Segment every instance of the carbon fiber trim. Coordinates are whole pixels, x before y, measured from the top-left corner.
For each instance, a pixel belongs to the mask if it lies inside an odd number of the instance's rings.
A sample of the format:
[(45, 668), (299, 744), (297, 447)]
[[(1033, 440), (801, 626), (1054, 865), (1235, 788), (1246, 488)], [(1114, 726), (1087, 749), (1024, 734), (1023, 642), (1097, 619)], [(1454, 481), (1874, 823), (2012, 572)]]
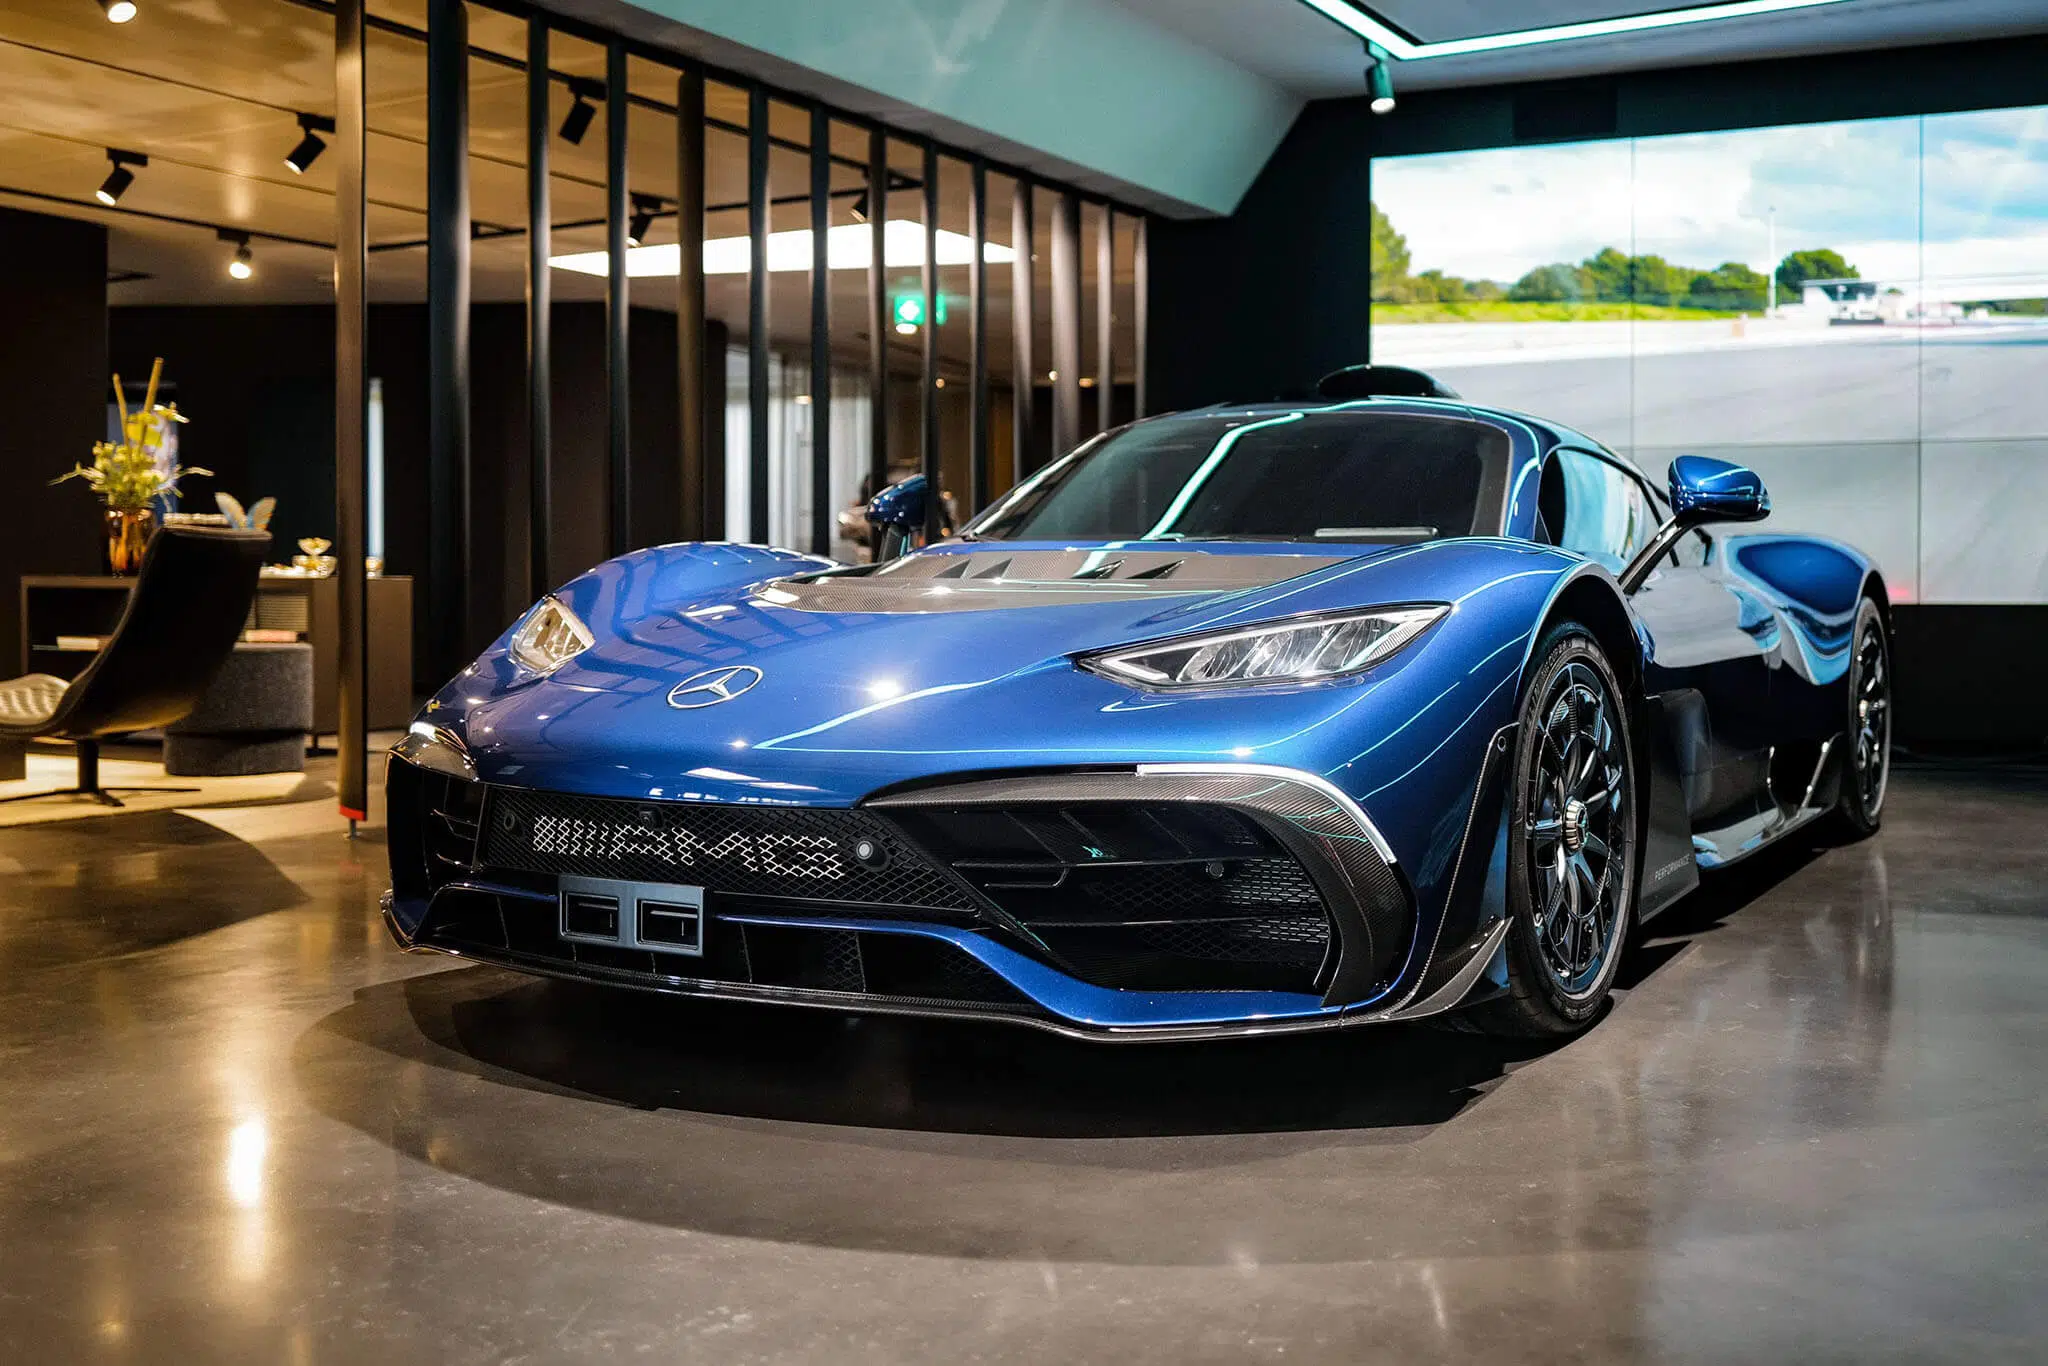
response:
[(1384, 841), (1355, 803), (1316, 775), (1260, 766), (1157, 765), (1131, 770), (1038, 775), (960, 783), (887, 795), (868, 804), (879, 809), (1046, 803), (1190, 801), (1232, 807), (1250, 814), (1311, 872), (1338, 928), (1338, 958), (1324, 1001), (1335, 1006), (1363, 1000), (1389, 985), (1386, 979), (1413, 931), (1414, 903)]

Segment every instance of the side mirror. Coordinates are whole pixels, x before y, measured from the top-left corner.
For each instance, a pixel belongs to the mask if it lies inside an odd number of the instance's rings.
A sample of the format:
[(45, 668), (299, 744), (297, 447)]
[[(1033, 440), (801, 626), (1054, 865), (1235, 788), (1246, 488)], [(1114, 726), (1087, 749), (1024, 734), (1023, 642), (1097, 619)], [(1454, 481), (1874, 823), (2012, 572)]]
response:
[(1668, 469), (1669, 492), (1676, 519), (1689, 527), (1714, 522), (1744, 522), (1761, 520), (1770, 513), (1770, 499), (1761, 478), (1749, 468), (1701, 456), (1683, 455), (1674, 460)]
[(914, 548), (926, 527), (928, 493), (927, 480), (923, 474), (915, 474), (878, 492), (867, 504), (866, 515), (874, 541), (872, 548), (878, 561), (896, 558)]
[(1758, 521), (1770, 515), (1770, 500), (1761, 478), (1752, 470), (1732, 463), (1701, 456), (1681, 455), (1669, 465), (1668, 484), (1673, 516), (1651, 538), (1620, 575), (1619, 583), (1625, 593), (1634, 593), (1646, 581), (1658, 561), (1683, 534), (1695, 527), (1712, 523)]

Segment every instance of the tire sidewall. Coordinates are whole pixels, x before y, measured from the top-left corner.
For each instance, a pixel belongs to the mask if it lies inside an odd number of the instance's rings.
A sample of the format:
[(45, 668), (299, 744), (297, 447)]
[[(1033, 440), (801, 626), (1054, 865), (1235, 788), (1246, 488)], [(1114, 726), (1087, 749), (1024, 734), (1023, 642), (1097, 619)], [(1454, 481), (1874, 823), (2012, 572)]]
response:
[[(1867, 594), (1860, 601), (1850, 642), (1850, 665), (1846, 675), (1843, 791), (1837, 810), (1852, 835), (1860, 837), (1872, 834), (1880, 827), (1888, 784), (1895, 716), (1893, 681), (1895, 677), (1886, 622), (1873, 600)], [(1863, 674), (1862, 648), (1867, 628), (1876, 632), (1885, 667), (1887, 713), (1883, 751), (1880, 757), (1879, 795), (1875, 811), (1865, 811), (1860, 783), (1854, 769), (1854, 754), (1861, 723), (1858, 707)]]
[[(1546, 633), (1534, 657), (1539, 659), (1520, 704), (1510, 801), (1508, 858), (1511, 968), (1527, 978), (1523, 1000), (1538, 1007), (1556, 1030), (1570, 1030), (1591, 1021), (1604, 1005), (1635, 921), (1641, 842), (1639, 835), (1637, 778), (1631, 708), (1614, 672), (1591, 632), (1575, 622), (1563, 622)], [(1540, 710), (1557, 676), (1572, 663), (1586, 664), (1602, 680), (1620, 732), (1626, 778), (1624, 827), (1629, 833), (1629, 846), (1622, 863), (1625, 882), (1618, 900), (1615, 929), (1600, 974), (1579, 998), (1568, 996), (1547, 967), (1536, 925), (1527, 826), (1530, 814), (1531, 780), (1538, 754)]]

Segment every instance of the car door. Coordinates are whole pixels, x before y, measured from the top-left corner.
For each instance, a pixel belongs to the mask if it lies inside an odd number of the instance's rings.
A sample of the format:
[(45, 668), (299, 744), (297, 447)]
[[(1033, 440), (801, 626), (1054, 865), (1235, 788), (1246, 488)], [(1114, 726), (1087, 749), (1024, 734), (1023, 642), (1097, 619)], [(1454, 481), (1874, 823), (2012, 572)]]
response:
[[(1778, 619), (1763, 600), (1715, 571), (1716, 546), (1710, 533), (1689, 533), (1657, 566), (1630, 601), (1646, 632), (1645, 691), (1655, 698), (1671, 733), (1694, 829), (1710, 829), (1753, 817), (1767, 798), (1773, 740), (1771, 693), (1779, 634)], [(1668, 516), (1662, 499), (1633, 471), (1597, 453), (1566, 448), (1555, 453), (1556, 482), (1548, 501), (1562, 510), (1559, 544), (1602, 563), (1618, 576)]]

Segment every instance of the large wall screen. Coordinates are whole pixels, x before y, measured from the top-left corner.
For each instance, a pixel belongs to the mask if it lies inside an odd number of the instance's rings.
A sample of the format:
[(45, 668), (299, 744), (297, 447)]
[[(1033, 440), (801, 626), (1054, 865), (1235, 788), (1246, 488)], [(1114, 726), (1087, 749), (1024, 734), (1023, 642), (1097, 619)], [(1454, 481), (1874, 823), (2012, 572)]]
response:
[(1773, 528), (1834, 534), (1875, 555), (1900, 601), (2048, 604), (2048, 107), (1375, 159), (1371, 224), (1373, 359), (1427, 369), (1474, 400), (1553, 417), (1632, 457), (1656, 478), (1678, 453), (1716, 455), (1757, 467), (1773, 493)]

